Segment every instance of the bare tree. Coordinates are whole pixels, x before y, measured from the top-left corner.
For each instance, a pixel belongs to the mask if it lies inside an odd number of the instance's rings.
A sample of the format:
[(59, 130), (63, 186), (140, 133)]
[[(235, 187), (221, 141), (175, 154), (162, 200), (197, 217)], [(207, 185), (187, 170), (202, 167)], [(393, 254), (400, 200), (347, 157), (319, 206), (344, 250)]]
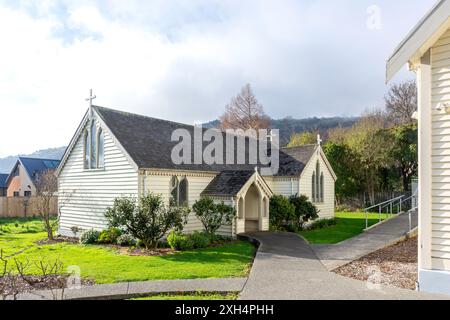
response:
[(270, 124), (270, 118), (265, 113), (262, 106), (256, 98), (249, 83), (247, 85), (243, 87), (240, 94), (232, 99), (230, 103), (226, 108), (225, 114), (220, 118), (221, 122), (221, 129), (232, 129), (236, 130), (239, 129), (245, 130), (252, 129), (256, 130), (263, 129), (268, 129)]
[(412, 118), (414, 112), (417, 111), (417, 89), (415, 81), (411, 80), (399, 84), (395, 84), (391, 86), (390, 90), (385, 97), (386, 109), (390, 119), (393, 123), (398, 124), (412, 124), (415, 122)]
[(53, 171), (47, 171), (39, 176), (36, 182), (36, 196), (35, 200), (37, 203), (37, 209), (38, 213), (42, 220), (48, 236), (48, 240), (54, 240), (54, 230), (57, 224), (58, 223), (51, 219), (52, 217), (51, 208), (52, 202), (56, 200), (58, 188), (58, 181), (56, 176)]

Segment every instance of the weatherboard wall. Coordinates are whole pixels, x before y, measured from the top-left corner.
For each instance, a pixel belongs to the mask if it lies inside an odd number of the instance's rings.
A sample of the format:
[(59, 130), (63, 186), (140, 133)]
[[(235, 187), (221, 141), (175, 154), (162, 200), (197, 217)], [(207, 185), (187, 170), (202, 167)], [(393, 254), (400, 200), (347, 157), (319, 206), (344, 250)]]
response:
[(319, 217), (322, 219), (334, 218), (335, 214), (335, 181), (333, 176), (322, 156), (322, 153), (318, 150), (313, 156), (305, 168), (302, 174), (300, 181), (300, 194), (306, 196), (310, 199), (312, 199), (312, 180), (313, 174), (316, 169), (317, 160), (320, 164), (320, 168), (324, 175), (324, 201), (322, 202), (314, 203), (320, 212), (319, 213)]
[(450, 103), (450, 31), (449, 29), (431, 49), (431, 79), (432, 137), (432, 148), (431, 152), (432, 158), (432, 188), (431, 192), (432, 198), (431, 235), (431, 263), (433, 269), (444, 270), (450, 270), (450, 114), (443, 111), (437, 110), (437, 107), (445, 103)]
[[(180, 181), (185, 177), (188, 181), (188, 191), (189, 207), (192, 207), (195, 202), (200, 199), (200, 195), (214, 178), (217, 175), (213, 173), (198, 173), (192, 172), (188, 173), (184, 172), (163, 171), (141, 174), (140, 178), (141, 182), (141, 193), (146, 193), (151, 192), (162, 196), (166, 205), (169, 205), (170, 193), (170, 183), (173, 176), (177, 176)], [(188, 222), (184, 229), (185, 233), (191, 233), (197, 231), (201, 231), (204, 229), (202, 223), (197, 218), (194, 213), (191, 213), (188, 218)], [(232, 226), (225, 226), (220, 229), (218, 233), (225, 236), (232, 236)], [(215, 201), (222, 201), (227, 204), (232, 205), (232, 200), (229, 198), (216, 198)]]
[[(134, 168), (120, 148), (116, 144), (107, 127), (101, 126), (104, 133), (105, 149), (105, 165), (103, 169), (93, 170), (85, 170), (83, 163), (84, 148), (82, 134), (75, 144), (59, 176), (59, 191), (60, 195), (59, 204), (61, 216), (60, 217), (60, 227), (59, 232), (64, 235), (73, 235), (71, 228), (76, 227), (86, 230), (93, 228), (96, 229), (103, 229), (107, 227), (107, 222), (104, 215), (108, 207), (112, 206), (115, 198), (122, 196), (137, 196), (138, 192), (138, 173)], [(100, 123), (96, 119), (96, 126), (101, 127)]]

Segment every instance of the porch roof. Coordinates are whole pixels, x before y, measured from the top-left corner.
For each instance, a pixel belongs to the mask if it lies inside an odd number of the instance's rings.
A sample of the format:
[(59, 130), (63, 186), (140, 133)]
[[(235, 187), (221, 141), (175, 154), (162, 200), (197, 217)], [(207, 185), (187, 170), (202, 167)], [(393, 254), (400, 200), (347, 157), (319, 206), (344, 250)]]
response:
[(255, 173), (254, 169), (253, 171), (224, 171), (214, 178), (211, 182), (201, 194), (203, 196), (210, 196), (231, 197), (237, 195), (244, 186)]

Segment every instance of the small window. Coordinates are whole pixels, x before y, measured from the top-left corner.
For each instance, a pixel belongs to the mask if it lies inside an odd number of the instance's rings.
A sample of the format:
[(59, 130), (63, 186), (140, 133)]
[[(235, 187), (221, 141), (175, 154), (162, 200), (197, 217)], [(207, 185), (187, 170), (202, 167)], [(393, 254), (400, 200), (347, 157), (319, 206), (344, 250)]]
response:
[(25, 191), (24, 194), (25, 197), (31, 197), (32, 193), (31, 191)]
[(315, 202), (316, 202), (316, 176), (315, 171), (312, 176), (312, 201)]
[(100, 127), (98, 134), (98, 168), (103, 168), (104, 166), (104, 135), (102, 130)]
[(182, 179), (179, 185), (179, 201), (178, 205), (181, 206), (188, 206), (188, 181), (186, 177), (183, 179)]
[(189, 202), (188, 197), (188, 181), (186, 177), (184, 177), (181, 181), (175, 176), (171, 178), (170, 187), (170, 205), (173, 206), (188, 206)]
[(20, 195), (18, 191), (15, 191), (13, 194), (14, 197), (19, 197)]
[(84, 136), (84, 169), (89, 169), (90, 167), (90, 149), (91, 151), (90, 138), (89, 132), (87, 129)]
[(93, 169), (97, 168), (97, 137), (98, 139), (97, 132), (97, 127), (94, 121), (91, 126), (91, 155), (90, 164), (91, 164), (90, 168)]
[(324, 202), (324, 175), (322, 171), (320, 179), (320, 202)]
[(173, 177), (172, 177), (170, 185), (170, 194), (171, 196), (170, 201), (170, 205), (173, 206), (177, 206), (179, 202), (179, 188), (178, 190), (179, 185), (179, 181), (177, 177), (175, 176)]

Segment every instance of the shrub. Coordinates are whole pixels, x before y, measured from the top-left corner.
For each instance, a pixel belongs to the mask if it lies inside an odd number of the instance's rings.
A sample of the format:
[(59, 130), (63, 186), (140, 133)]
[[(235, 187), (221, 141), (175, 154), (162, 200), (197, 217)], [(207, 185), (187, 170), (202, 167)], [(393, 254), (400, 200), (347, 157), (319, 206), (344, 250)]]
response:
[(117, 243), (117, 239), (121, 236), (122, 232), (118, 228), (114, 228), (112, 227), (108, 229), (101, 232), (99, 237), (98, 242), (104, 244), (115, 244)]
[(193, 210), (196, 216), (202, 223), (204, 227), (205, 231), (208, 235), (214, 235), (221, 226), (226, 225), (231, 225), (233, 220), (235, 216), (235, 212), (234, 208), (228, 205), (224, 204), (224, 202), (217, 204), (215, 204), (212, 198), (205, 197), (195, 202), (193, 206)]
[(194, 232), (194, 233), (188, 236), (192, 241), (195, 249), (199, 249), (208, 247), (211, 243), (211, 240), (208, 234), (199, 232)]
[(308, 229), (306, 230), (316, 230), (325, 228), (337, 225), (337, 219), (335, 218), (331, 218), (333, 219), (321, 219), (314, 222), (306, 228)]
[(305, 223), (309, 222), (310, 220), (314, 220), (320, 217), (318, 215), (319, 212), (316, 207), (313, 203), (309, 201), (308, 197), (303, 195), (301, 196), (292, 196), (289, 200), (292, 205), (293, 205), (295, 209), (289, 224), (292, 230), (292, 231), (296, 232), (302, 229)]
[(192, 239), (188, 236), (183, 234), (180, 232), (173, 230), (169, 235), (167, 238), (168, 243), (173, 250), (185, 251), (194, 249), (194, 243)]
[(270, 200), (270, 220), (271, 228), (275, 229), (279, 229), (285, 226), (289, 225), (290, 222), (295, 213), (295, 206), (290, 202), (288, 198), (280, 195), (275, 195)]
[(114, 202), (114, 206), (108, 209), (105, 215), (108, 220), (111, 227), (121, 228), (127, 233), (140, 240), (146, 249), (155, 249), (158, 245), (158, 241), (171, 229), (176, 229), (181, 231), (186, 223), (186, 220), (189, 212), (187, 208), (181, 207), (170, 207), (165, 206), (161, 196), (150, 193), (147, 195), (139, 198), (137, 202), (134, 198), (117, 198)]
[(117, 244), (121, 246), (136, 246), (137, 242), (135, 238), (129, 234), (121, 234), (117, 239)]
[(83, 244), (94, 244), (98, 242), (101, 233), (102, 232), (92, 229), (83, 233), (80, 238), (80, 243)]

